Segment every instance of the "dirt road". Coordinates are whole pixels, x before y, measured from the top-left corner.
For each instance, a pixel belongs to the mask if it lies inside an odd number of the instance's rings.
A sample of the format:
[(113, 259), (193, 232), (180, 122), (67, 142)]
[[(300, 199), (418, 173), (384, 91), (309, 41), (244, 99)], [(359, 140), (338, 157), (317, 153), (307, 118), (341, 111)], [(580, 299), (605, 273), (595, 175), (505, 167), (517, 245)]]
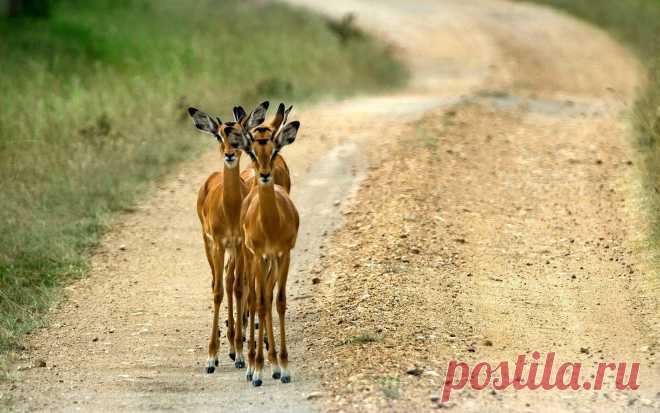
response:
[[(67, 288), (65, 300), (50, 314), (50, 327), (32, 333), (18, 361), (14, 381), (1, 389), (12, 396), (15, 410), (84, 411), (409, 411), (442, 408), (467, 411), (657, 411), (660, 376), (655, 356), (659, 346), (658, 286), (645, 259), (635, 160), (626, 132), (627, 106), (639, 81), (637, 62), (604, 34), (570, 18), (536, 6), (500, 1), (416, 1), (294, 0), (335, 16), (354, 11), (359, 23), (394, 43), (412, 70), (411, 86), (400, 94), (324, 104), (296, 113), (303, 126), (298, 140), (284, 154), (293, 171), (293, 197), (301, 212), (301, 233), (290, 278), (290, 354), (294, 382), (288, 385), (269, 380), (259, 389), (252, 388), (225, 356), (214, 375), (203, 374), (210, 317), (209, 275), (194, 209), (196, 190), (207, 174), (221, 165), (215, 151), (178, 169), (160, 185), (155, 195), (118, 223), (93, 259), (90, 277)], [(449, 359), (498, 362), (533, 352), (556, 352), (561, 361), (582, 362), (588, 371), (597, 361), (641, 361), (639, 391), (616, 392), (609, 376), (603, 391), (455, 391), (449, 404), (435, 403)], [(192, 131), (187, 139), (202, 139)]]

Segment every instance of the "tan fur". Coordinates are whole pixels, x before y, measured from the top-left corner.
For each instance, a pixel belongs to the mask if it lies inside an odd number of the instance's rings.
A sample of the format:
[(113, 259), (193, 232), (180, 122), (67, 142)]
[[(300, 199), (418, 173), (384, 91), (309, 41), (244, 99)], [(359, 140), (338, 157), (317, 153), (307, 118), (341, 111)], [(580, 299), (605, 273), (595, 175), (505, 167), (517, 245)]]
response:
[[(242, 328), (242, 317), (233, 318), (233, 300), (236, 295), (237, 314), (242, 314), (243, 298), (242, 293), (244, 284), (241, 253), (243, 239), (240, 218), (242, 201), (247, 194), (249, 188), (241, 178), (239, 164), (241, 152), (231, 147), (225, 135), (223, 142), (219, 143), (220, 150), (223, 155), (233, 155), (237, 157), (237, 165), (230, 169), (225, 163), (222, 171), (215, 172), (209, 176), (198, 192), (197, 213), (202, 226), (205, 251), (212, 271), (213, 319), (208, 349), (209, 360), (217, 358), (219, 327), (218, 322), (219, 310), (223, 297), (223, 278), (225, 251), (229, 255), (225, 280), (228, 308), (227, 338), (230, 346), (230, 357), (237, 353), (241, 356), (243, 347)], [(222, 124), (219, 131), (224, 135)]]
[[(273, 162), (273, 176), (275, 184), (282, 187), (290, 194), (291, 187), (290, 172), (287, 164), (282, 156), (278, 154)], [(241, 172), (241, 178), (245, 181), (249, 188), (252, 188), (256, 183), (255, 177), (256, 171), (252, 168), (248, 168)]]
[[(279, 126), (272, 123), (270, 127), (252, 131), (255, 140), (250, 144), (256, 159), (252, 161), (256, 174), (255, 181), (243, 203), (241, 217), (245, 238), (245, 247), (243, 253), (246, 264), (246, 276), (248, 295), (248, 306), (250, 313), (249, 327), (248, 374), (253, 367), (256, 377), (260, 378), (264, 360), (263, 353), (264, 332), (267, 331), (269, 347), (268, 357), (275, 373), (282, 369), (282, 380), (289, 380), (285, 329), (286, 285), (290, 260), (290, 252), (295, 246), (299, 224), (298, 211), (289, 196), (287, 189), (277, 184), (273, 177), (267, 185), (259, 181), (259, 174), (275, 174), (277, 159), (271, 160), (274, 144), (271, 138)], [(279, 363), (277, 358), (272, 317), (272, 308), (273, 292), (277, 285), (276, 305), (280, 322), (280, 344)], [(260, 320), (258, 338), (255, 344), (254, 329), (254, 317), (258, 312)]]

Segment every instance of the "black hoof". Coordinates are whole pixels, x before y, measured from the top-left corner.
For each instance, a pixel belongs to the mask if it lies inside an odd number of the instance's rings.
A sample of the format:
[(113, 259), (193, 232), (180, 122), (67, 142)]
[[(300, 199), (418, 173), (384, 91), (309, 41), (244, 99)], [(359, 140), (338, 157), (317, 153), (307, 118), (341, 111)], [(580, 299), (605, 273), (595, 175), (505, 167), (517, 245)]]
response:
[(206, 368), (206, 373), (209, 374), (210, 374), (214, 373), (215, 369), (215, 367), (212, 367), (210, 366)]
[(291, 380), (290, 376), (282, 376), (281, 378), (281, 382), (287, 384), (285, 383), (290, 383), (291, 381)]
[(240, 369), (245, 368), (245, 362), (242, 360), (237, 360), (239, 361), (235, 361), (235, 368)]
[(215, 363), (216, 368), (219, 364), (219, 362), (216, 358)]
[(279, 372), (273, 372), (272, 374), (272, 378), (275, 379), (280, 379), (281, 375), (281, 373)]
[(262, 381), (261, 379), (257, 379), (252, 381), (252, 385), (255, 387), (258, 387), (262, 385)]
[(232, 352), (229, 353), (229, 358), (233, 361), (235, 360), (236, 354)]

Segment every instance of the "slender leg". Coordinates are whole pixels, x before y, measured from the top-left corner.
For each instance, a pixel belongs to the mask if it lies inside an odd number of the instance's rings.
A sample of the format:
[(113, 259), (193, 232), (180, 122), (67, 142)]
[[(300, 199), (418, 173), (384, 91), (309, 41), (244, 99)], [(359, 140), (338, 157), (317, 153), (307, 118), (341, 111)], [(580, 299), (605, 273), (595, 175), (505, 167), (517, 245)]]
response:
[(265, 296), (266, 315), (265, 324), (266, 322), (267, 342), (266, 348), (268, 351), (268, 359), (271, 366), (273, 379), (280, 379), (281, 373), (277, 358), (277, 354), (275, 342), (272, 315), (272, 306), (274, 285), (277, 278), (279, 264), (277, 258), (274, 258), (271, 270), (267, 278)]
[(218, 351), (218, 337), (219, 325), (218, 327), (219, 310), (222, 302), (223, 294), (223, 280), (224, 248), (218, 244), (214, 244), (213, 249), (214, 278), (213, 291), (213, 317), (211, 335), (208, 350), (207, 373), (213, 373), (218, 363), (217, 353)]
[(266, 317), (266, 309), (264, 292), (265, 288), (265, 276), (266, 268), (264, 268), (266, 264), (262, 261), (260, 270), (256, 277), (255, 289), (256, 293), (255, 295), (256, 301), (257, 312), (259, 315), (261, 321), (259, 327), (257, 343), (257, 348), (255, 370), (252, 381), (253, 387), (261, 386), (262, 382), (262, 372), (264, 361), (263, 349), (264, 345), (264, 321)]
[(277, 309), (280, 326), (280, 343), (279, 364), (281, 368), (281, 379), (282, 383), (288, 383), (292, 380), (288, 368), (288, 354), (286, 345), (285, 324), (286, 298), (286, 286), (290, 261), (290, 253), (286, 253), (282, 258), (282, 261), (280, 265), (277, 283), (278, 287), (276, 302)]
[(231, 360), (235, 360), (236, 355), (234, 341), (235, 335), (233, 309), (234, 287), (235, 281), (236, 255), (234, 247), (229, 247), (229, 257), (226, 272), (225, 288), (226, 292), (227, 302), (227, 339), (229, 343), (229, 356)]
[(204, 247), (207, 259), (212, 272), (212, 276), (211, 289), (213, 289), (215, 281), (214, 280), (215, 275), (213, 259), (212, 252), (212, 242), (206, 237), (206, 233), (203, 231), (202, 233), (204, 245)]
[(236, 302), (236, 324), (235, 329), (236, 333), (234, 339), (234, 345), (236, 353), (235, 364), (236, 368), (245, 368), (245, 360), (243, 354), (243, 312), (244, 304), (243, 291), (245, 284), (245, 279), (243, 259), (240, 249), (237, 249), (236, 258), (236, 273), (234, 283), (234, 291)]
[(272, 289), (267, 288), (265, 295), (265, 306), (266, 308), (265, 315), (267, 339), (269, 344), (267, 347), (268, 353), (268, 358), (272, 371), (272, 378), (276, 379), (280, 379), (280, 368), (278, 362), (273, 328), (272, 311)]
[(246, 262), (250, 270), (246, 275), (248, 288), (247, 292), (248, 298), (249, 320), (248, 361), (248, 367), (246, 373), (246, 378), (248, 381), (252, 381), (256, 363), (256, 353), (255, 330), (254, 323), (255, 325), (256, 307), (256, 288), (255, 284), (256, 268), (253, 257), (250, 255), (246, 254)]
[[(242, 319), (243, 323), (243, 342), (247, 341), (248, 334), (247, 330), (249, 323), (249, 313), (250, 315), (248, 298), (249, 284), (249, 278), (247, 274), (244, 274), (243, 295)], [(246, 264), (244, 262), (244, 269), (247, 270)]]
[(246, 249), (244, 247), (241, 254), (242, 262), (242, 311), (241, 315), (242, 319), (243, 335), (243, 342), (246, 342), (248, 337), (247, 328), (249, 324), (249, 317), (250, 311), (248, 298), (250, 289), (250, 273), (251, 269), (249, 260), (250, 258)]

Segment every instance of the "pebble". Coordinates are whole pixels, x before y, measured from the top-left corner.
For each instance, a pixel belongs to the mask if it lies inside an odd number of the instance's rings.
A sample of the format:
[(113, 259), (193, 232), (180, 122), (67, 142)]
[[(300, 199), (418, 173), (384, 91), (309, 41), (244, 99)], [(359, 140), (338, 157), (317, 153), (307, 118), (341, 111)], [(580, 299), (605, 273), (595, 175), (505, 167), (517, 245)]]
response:
[(307, 395), (306, 399), (309, 400), (315, 399), (323, 397), (323, 393), (321, 392), (312, 392)]
[(640, 402), (643, 406), (651, 406), (655, 403), (652, 400), (643, 398), (639, 398)]
[(404, 221), (410, 222), (414, 222), (417, 220), (417, 216), (414, 214), (407, 214), (403, 216)]

